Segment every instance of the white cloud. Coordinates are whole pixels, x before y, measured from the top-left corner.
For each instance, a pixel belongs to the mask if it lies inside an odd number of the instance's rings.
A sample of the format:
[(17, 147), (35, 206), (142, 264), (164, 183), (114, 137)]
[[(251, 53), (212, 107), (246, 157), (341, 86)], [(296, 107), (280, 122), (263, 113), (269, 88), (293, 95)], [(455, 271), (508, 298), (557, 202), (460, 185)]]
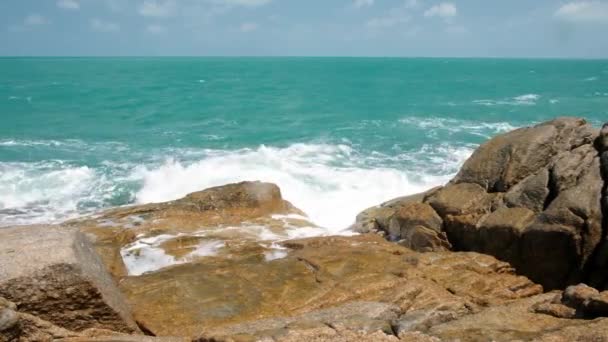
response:
[(58, 0), (57, 3), (56, 3), (59, 8), (70, 10), (78, 10), (80, 7), (80, 5), (78, 1), (74, 0)]
[(433, 6), (424, 12), (424, 17), (438, 17), (446, 19), (454, 17), (458, 15), (458, 11), (456, 5), (452, 3), (448, 2), (444, 2)]
[(374, 2), (374, 0), (354, 0), (353, 4), (355, 8), (359, 8), (373, 6)]
[(45, 25), (49, 23), (48, 19), (41, 15), (36, 13), (32, 13), (27, 16), (24, 20), (24, 25), (27, 26), (36, 26)]
[(167, 32), (167, 28), (165, 26), (153, 24), (147, 26), (146, 29), (147, 32), (153, 34), (163, 34)]
[(90, 24), (91, 28), (96, 31), (101, 32), (116, 32), (120, 31), (120, 27), (117, 23), (106, 21), (96, 18), (92, 19), (91, 18)]
[(580, 1), (576, 2), (572, 2), (564, 4), (554, 13), (554, 17), (561, 20), (574, 23), (608, 23), (608, 3), (597, 1)]
[(146, 0), (139, 6), (138, 11), (140, 15), (147, 17), (165, 18), (171, 16), (175, 13), (176, 9), (176, 2), (173, 0), (166, 0), (162, 1), (156, 0)]
[(245, 23), (241, 24), (240, 29), (240, 31), (245, 33), (254, 31), (258, 28), (258, 24), (249, 22), (250, 23)]

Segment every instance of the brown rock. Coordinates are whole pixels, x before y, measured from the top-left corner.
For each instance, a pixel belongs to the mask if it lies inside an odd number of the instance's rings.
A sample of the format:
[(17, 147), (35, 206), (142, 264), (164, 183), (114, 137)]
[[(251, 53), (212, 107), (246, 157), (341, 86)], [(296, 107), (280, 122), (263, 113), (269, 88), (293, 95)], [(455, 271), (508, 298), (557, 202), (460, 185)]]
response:
[(503, 135), (498, 136), (487, 142), (477, 149), (469, 160), (467, 160), (453, 182), (458, 183), (476, 183), (491, 192), (505, 192), (520, 181), (546, 167), (554, 156), (560, 152), (570, 150), (578, 146), (591, 143), (595, 139), (596, 134), (591, 126), (587, 124), (585, 120), (574, 118), (560, 118), (533, 127), (518, 129)]
[[(121, 294), (110, 277), (104, 270), (102, 262), (93, 250), (92, 244), (81, 234), (74, 229), (55, 226), (39, 226), (23, 227), (0, 229), (0, 295), (16, 304), (21, 312), (33, 314), (64, 328), (77, 331), (95, 327), (127, 332), (138, 331)], [(18, 253), (14, 250), (18, 245)]]
[(563, 318), (568, 319), (576, 317), (577, 313), (576, 309), (559, 303), (548, 302), (546, 303), (541, 303), (533, 307), (533, 311), (537, 313), (544, 314), (552, 316), (559, 318)]
[[(109, 272), (117, 279), (129, 275), (137, 275), (173, 265), (192, 262), (205, 257), (228, 246), (232, 248), (244, 241), (251, 240), (284, 239), (288, 238), (288, 230), (294, 227), (314, 227), (315, 225), (307, 220), (301, 211), (282, 198), (279, 188), (275, 184), (256, 182), (243, 182), (208, 189), (194, 193), (175, 201), (114, 209), (101, 214), (97, 217), (72, 221), (68, 223), (86, 233), (88, 238), (93, 241)], [(144, 265), (147, 259), (150, 267), (130, 269), (124, 263), (125, 258), (129, 261), (137, 260)], [(148, 260), (146, 252), (154, 254), (156, 259)], [(210, 253), (200, 253), (200, 248), (209, 249)]]
[(421, 252), (442, 251), (450, 250), (452, 246), (449, 242), (445, 233), (430, 229), (423, 226), (416, 226), (406, 231), (399, 244), (412, 250)]
[(427, 203), (442, 217), (449, 215), (462, 215), (476, 213), (483, 213), (488, 212), (491, 208), (493, 197), (487, 193), (482, 187), (477, 184), (469, 183), (460, 183), (447, 186), (439, 190), (432, 195), (425, 199), (425, 203)]
[(570, 341), (593, 342), (597, 341), (599, 342), (608, 341), (608, 319), (597, 319), (599, 320), (587, 321), (582, 320), (578, 321), (573, 321), (569, 324), (566, 323), (561, 327), (555, 330), (550, 330), (533, 339), (534, 342), (572, 342)]
[(247, 337), (253, 340), (268, 338), (279, 339), (291, 332), (321, 327), (339, 327), (350, 330), (371, 333), (381, 331), (388, 334), (392, 334), (391, 322), (397, 318), (400, 311), (399, 307), (395, 305), (375, 302), (351, 302), (344, 305), (321, 310), (317, 310), (298, 316), (273, 318), (230, 325), (224, 327), (208, 330), (204, 335), (206, 339), (224, 340), (236, 336), (242, 339)]
[(563, 286), (581, 281), (583, 276), (583, 269), (587, 267), (587, 262), (594, 262), (590, 258), (601, 241), (603, 233), (602, 226), (601, 196), (603, 184), (599, 169), (599, 158), (595, 157), (589, 169), (581, 170), (584, 174), (579, 174), (575, 185), (561, 191), (545, 211), (538, 215), (536, 221), (530, 225), (522, 235), (521, 250), (521, 272), (550, 289), (558, 288)]
[(421, 203), (428, 196), (440, 189), (440, 187), (437, 187), (423, 193), (400, 197), (388, 201), (376, 206), (366, 209), (357, 215), (355, 224), (350, 228), (354, 231), (360, 233), (367, 233), (374, 232), (378, 230), (388, 231), (388, 228), (390, 220), (400, 208), (407, 206), (413, 203)]
[(414, 202), (404, 205), (398, 209), (389, 220), (388, 233), (389, 238), (394, 241), (399, 241), (400, 244), (416, 251), (428, 251), (449, 250), (451, 246), (442, 230), (442, 220), (432, 207), (427, 204)]
[(571, 324), (571, 320), (558, 318), (548, 315), (535, 313), (533, 307), (538, 304), (549, 301), (555, 294), (549, 293), (535, 296), (499, 306), (492, 306), (472, 315), (468, 315), (456, 320), (434, 326), (426, 333), (446, 341), (525, 341), (533, 339), (545, 333)]
[(447, 215), (444, 220), (444, 228), (450, 242), (455, 250), (462, 251), (474, 251), (480, 249), (480, 236), (477, 224), (483, 216), (482, 214), (468, 214), (466, 215), (459, 215), (457, 216)]
[(372, 307), (396, 308), (398, 317), (413, 317), (422, 312), (426, 313), (417, 326), (425, 326), (439, 317), (443, 321), (466, 315), (476, 306), (498, 305), (538, 293), (543, 290), (522, 277), (516, 276), (508, 264), (474, 253), (430, 253), (420, 254), (388, 242), (375, 234), (352, 237), (328, 237), (286, 241), (282, 244), (289, 249), (284, 258), (268, 261), (253, 248), (244, 253), (220, 254), (201, 262), (179, 265), (137, 277), (126, 278), (121, 283), (121, 287), (129, 299), (138, 322), (156, 335), (174, 335), (197, 336), (203, 332), (208, 336), (224, 336), (226, 331), (255, 336), (281, 336), (297, 322), (315, 327), (325, 323), (342, 325), (350, 329), (381, 330), (387, 331), (394, 316), (374, 316)]
[(519, 257), (520, 251), (520, 243), (521, 236), (526, 227), (534, 221), (536, 215), (531, 210), (524, 208), (501, 208), (485, 216), (478, 222), (478, 241), (479, 245), (476, 250), (492, 255), (501, 260), (507, 261), (516, 266), (520, 263)]
[(544, 210), (544, 207), (550, 192), (548, 187), (549, 179), (549, 173), (548, 169), (542, 169), (537, 173), (527, 177), (512, 187), (505, 195), (504, 200), (506, 205), (510, 207), (520, 207), (527, 208), (535, 212), (540, 212)]

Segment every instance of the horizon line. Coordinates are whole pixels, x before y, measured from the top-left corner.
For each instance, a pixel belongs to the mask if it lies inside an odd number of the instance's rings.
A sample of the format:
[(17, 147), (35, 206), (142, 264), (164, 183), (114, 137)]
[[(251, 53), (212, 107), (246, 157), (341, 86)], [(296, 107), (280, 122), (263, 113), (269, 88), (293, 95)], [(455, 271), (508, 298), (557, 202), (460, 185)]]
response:
[(350, 58), (354, 59), (358, 58), (379, 59), (507, 59), (530, 60), (608, 60), (608, 57), (585, 57), (563, 56), (370, 56), (362, 55), (358, 56), (330, 55), (0, 55), (0, 59), (17, 58), (343, 58), (347, 59)]

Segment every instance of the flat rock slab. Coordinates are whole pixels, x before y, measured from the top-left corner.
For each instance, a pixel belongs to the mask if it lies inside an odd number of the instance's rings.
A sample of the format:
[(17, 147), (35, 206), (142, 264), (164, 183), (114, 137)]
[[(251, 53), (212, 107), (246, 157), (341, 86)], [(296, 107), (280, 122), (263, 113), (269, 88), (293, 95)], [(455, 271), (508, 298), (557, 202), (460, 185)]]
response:
[(75, 331), (79, 331), (90, 328), (106, 329), (121, 332), (135, 332), (140, 331), (130, 315), (122, 295), (105, 269), (104, 265), (87, 238), (75, 229), (58, 226), (24, 226), (11, 228), (0, 228), (0, 297), (4, 297), (17, 305), (19, 311), (37, 316), (60, 327)]
[[(293, 324), (306, 322), (316, 326), (340, 324), (349, 327), (388, 331), (392, 321), (411, 312), (419, 317), (421, 312), (425, 313), (422, 320), (416, 319), (417, 326), (426, 326), (439, 315), (448, 321), (469, 313), (475, 308), (501, 304), (540, 293), (543, 288), (516, 274), (508, 265), (491, 257), (474, 253), (426, 253), (422, 255), (373, 235), (347, 237), (325, 237), (286, 241), (281, 244), (290, 251), (284, 258), (269, 260), (244, 253), (209, 257), (203, 261), (171, 267), (160, 271), (123, 279), (120, 285), (132, 306), (135, 318), (147, 330), (158, 336), (177, 335), (197, 337), (231, 337), (231, 333), (246, 333), (255, 337), (274, 336), (282, 331), (293, 330)], [(374, 315), (372, 308), (379, 308), (382, 314)]]

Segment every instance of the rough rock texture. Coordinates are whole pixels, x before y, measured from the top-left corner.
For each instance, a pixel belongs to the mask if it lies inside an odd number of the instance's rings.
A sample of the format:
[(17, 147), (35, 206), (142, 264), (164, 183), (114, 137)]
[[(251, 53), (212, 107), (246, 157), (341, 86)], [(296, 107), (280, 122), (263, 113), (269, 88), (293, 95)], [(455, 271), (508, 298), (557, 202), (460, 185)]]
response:
[(442, 230), (442, 219), (429, 204), (412, 202), (404, 205), (397, 210), (390, 218), (388, 228), (388, 233), (391, 240), (398, 241), (404, 246), (416, 251), (424, 252), (429, 251), (449, 250), (451, 246), (447, 240), (447, 236)]
[(540, 293), (543, 289), (523, 277), (516, 276), (508, 265), (489, 256), (472, 253), (431, 253), (419, 254), (374, 235), (349, 237), (327, 237), (285, 241), (281, 244), (290, 250), (284, 258), (268, 261), (253, 252), (206, 258), (205, 262), (180, 265), (136, 277), (128, 277), (121, 282), (121, 287), (131, 303), (137, 320), (146, 330), (158, 335), (187, 335), (220, 336), (237, 331), (246, 331), (250, 335), (261, 337), (280, 333), (295, 320), (312, 322), (316, 324), (341, 324), (349, 328), (379, 329), (387, 331), (393, 320), (409, 321), (409, 326), (401, 322), (401, 331), (413, 331), (425, 328), (439, 321), (448, 321), (489, 305), (500, 305), (511, 301)]
[(529, 176), (548, 166), (556, 155), (562, 152), (572, 150), (577, 147), (586, 144), (591, 144), (597, 135), (596, 131), (582, 119), (570, 118), (561, 118), (528, 128), (518, 129), (503, 135), (497, 136), (479, 147), (465, 164), (455, 178), (453, 183), (477, 183), (489, 192), (506, 192), (513, 186)]
[[(563, 288), (583, 281), (602, 289), (608, 288), (608, 276), (604, 270), (608, 268), (608, 230), (606, 184), (608, 177), (608, 124), (599, 132), (582, 119), (572, 118), (560, 118), (533, 127), (520, 129), (495, 137), (478, 148), (466, 162), (456, 177), (443, 188), (421, 196), (418, 206), (431, 205), (443, 223), (436, 231), (445, 232), (453, 250), (487, 253), (510, 263), (522, 274), (550, 289)], [(420, 222), (428, 219), (428, 214), (422, 210), (411, 210), (401, 216), (401, 222)], [(365, 220), (373, 222), (375, 213), (368, 211)]]
[(562, 294), (555, 296), (550, 302), (542, 303), (534, 308), (535, 312), (542, 313), (562, 318), (577, 318), (592, 319), (600, 317), (608, 317), (608, 291), (600, 292), (594, 288), (588, 286), (584, 284), (580, 284), (575, 286), (570, 286), (564, 290)]
[(355, 224), (350, 228), (359, 233), (377, 233), (392, 241), (397, 241), (402, 245), (416, 251), (422, 252), (450, 250), (451, 246), (442, 228), (443, 224), (442, 219), (430, 205), (422, 203), (423, 199), (441, 189), (435, 188), (424, 193), (411, 196), (400, 197), (368, 209), (358, 215)]
[(60, 327), (76, 331), (92, 328), (110, 329), (115, 331), (128, 332), (138, 331), (122, 295), (109, 274), (105, 272), (104, 266), (88, 240), (76, 230), (63, 227), (43, 226), (0, 228), (0, 296), (15, 303), (20, 312), (35, 315)]
[[(190, 194), (181, 199), (169, 202), (136, 206), (111, 210), (94, 217), (70, 221), (68, 225), (77, 227), (93, 241), (109, 272), (117, 278), (132, 274), (144, 273), (156, 269), (131, 269), (122, 261), (126, 258), (141, 263), (158, 264), (160, 268), (176, 264), (187, 263), (206, 256), (201, 251), (206, 249), (238, 248), (243, 241), (254, 240), (258, 241), (284, 239), (289, 238), (291, 232), (300, 227), (316, 227), (306, 219), (305, 214), (288, 202), (282, 199), (280, 189), (274, 184), (258, 182), (243, 182), (208, 189)], [(162, 259), (166, 265), (159, 264)]]

